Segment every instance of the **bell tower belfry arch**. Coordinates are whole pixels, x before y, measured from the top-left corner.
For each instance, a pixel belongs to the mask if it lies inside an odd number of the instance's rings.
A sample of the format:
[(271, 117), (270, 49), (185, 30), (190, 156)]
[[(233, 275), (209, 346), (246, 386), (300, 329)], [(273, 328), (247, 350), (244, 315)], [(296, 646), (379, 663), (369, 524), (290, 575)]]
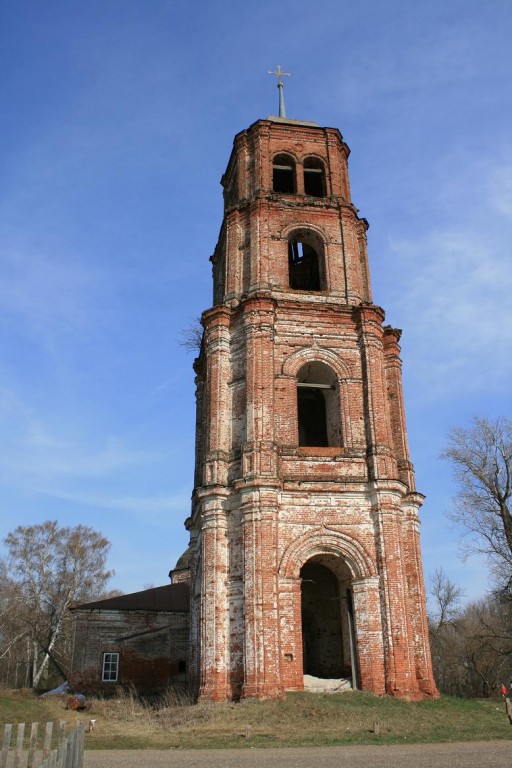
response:
[[(196, 470), (191, 521), (192, 573), (190, 673), (201, 698), (212, 700), (277, 696), (288, 690), (302, 690), (308, 667), (319, 674), (346, 676), (362, 689), (409, 698), (437, 695), (431, 667), (419, 540), (418, 510), (424, 498), (416, 490), (408, 449), (401, 382), (400, 331), (384, 325), (384, 311), (372, 303), (366, 241), (367, 224), (351, 202), (347, 162), (349, 150), (338, 130), (277, 116), (258, 121), (237, 135), (223, 181), (224, 217), (213, 260), (214, 306), (203, 313), (204, 338), (195, 366), (197, 386)], [(330, 600), (337, 603), (335, 609), (320, 608)], [(322, 654), (336, 657), (330, 667)]]

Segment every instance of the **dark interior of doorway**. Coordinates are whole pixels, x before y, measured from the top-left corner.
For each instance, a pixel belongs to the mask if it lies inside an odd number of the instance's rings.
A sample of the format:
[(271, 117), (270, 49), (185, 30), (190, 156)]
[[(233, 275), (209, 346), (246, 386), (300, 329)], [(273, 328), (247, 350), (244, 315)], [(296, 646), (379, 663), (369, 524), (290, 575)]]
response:
[(327, 567), (317, 563), (308, 562), (301, 569), (303, 655), (304, 663), (304, 674), (320, 678), (342, 678), (344, 674), (344, 665), (340, 597), (338, 580), (334, 573)]

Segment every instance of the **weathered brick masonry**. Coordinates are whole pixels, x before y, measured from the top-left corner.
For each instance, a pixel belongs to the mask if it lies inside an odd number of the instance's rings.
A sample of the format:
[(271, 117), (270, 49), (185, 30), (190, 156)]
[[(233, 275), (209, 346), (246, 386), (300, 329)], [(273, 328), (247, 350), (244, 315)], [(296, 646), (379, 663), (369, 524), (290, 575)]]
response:
[(118, 686), (133, 687), (142, 692), (161, 690), (172, 684), (185, 681), (189, 631), (189, 585), (183, 581), (160, 587), (155, 587), (139, 592), (100, 600), (72, 607), (73, 625), (73, 652), (70, 683), (81, 691), (110, 692)]
[(302, 690), (305, 673), (324, 678), (349, 676), (360, 689), (412, 698), (437, 695), (431, 668), (418, 529), (418, 511), (424, 497), (416, 492), (408, 448), (402, 393), (399, 331), (383, 325), (385, 312), (372, 302), (366, 243), (367, 224), (351, 202), (347, 161), (349, 150), (338, 130), (281, 118), (268, 118), (238, 134), (223, 180), (225, 214), (213, 259), (214, 306), (203, 314), (204, 338), (195, 367), (197, 375), (197, 427), (195, 484), (191, 522), (192, 570), (190, 674), (202, 699), (221, 700), (243, 697), (275, 697), (287, 690)]

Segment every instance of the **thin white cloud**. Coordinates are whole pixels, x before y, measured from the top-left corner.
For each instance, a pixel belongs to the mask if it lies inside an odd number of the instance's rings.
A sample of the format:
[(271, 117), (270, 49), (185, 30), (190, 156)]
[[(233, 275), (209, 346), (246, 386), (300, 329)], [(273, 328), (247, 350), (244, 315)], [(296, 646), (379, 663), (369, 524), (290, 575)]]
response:
[[(106, 436), (98, 443), (80, 441), (76, 437), (54, 433), (39, 419), (29, 412), (25, 410), (23, 423), (18, 423), (19, 431), (17, 435), (11, 434), (7, 449), (0, 456), (0, 475), (10, 484), (15, 484), (21, 481), (27, 486), (36, 486), (42, 480), (64, 480), (68, 478), (104, 478), (114, 474), (162, 460), (163, 452), (129, 448), (119, 437)], [(14, 404), (16, 413), (21, 414), (23, 409), (18, 400)]]
[(17, 394), (13, 388), (3, 381), (0, 384), (0, 427), (2, 427), (5, 435), (5, 428), (9, 422), (16, 426), (18, 433), (22, 430), (26, 429), (32, 422), (33, 416), (31, 408), (23, 402), (22, 398)]
[(109, 493), (92, 493), (76, 491), (71, 492), (57, 487), (43, 487), (37, 490), (42, 494), (67, 501), (94, 509), (107, 509), (129, 513), (146, 519), (150, 515), (153, 522), (157, 521), (162, 515), (162, 521), (168, 524), (168, 516), (170, 512), (178, 512), (183, 514), (183, 520), (187, 516), (190, 505), (190, 492), (182, 491), (170, 494), (159, 494), (143, 496), (137, 496)]
[(337, 80), (324, 89), (325, 99), (337, 92), (339, 100), (345, 111), (355, 111), (372, 108), (382, 103), (381, 98), (389, 99), (410, 92), (424, 91), (433, 87), (469, 80), (474, 75), (477, 65), (469, 40), (463, 34), (459, 34), (455, 28), (445, 30), (442, 34), (436, 29), (435, 45), (432, 37), (426, 35), (422, 41), (413, 47), (405, 48), (373, 48), (366, 53), (359, 51), (357, 59), (346, 63), (341, 79), (338, 75)]
[(488, 185), (488, 192), (490, 201), (497, 211), (506, 216), (512, 223), (512, 159), (505, 162), (491, 173)]
[(485, 241), (471, 231), (434, 231), (422, 242), (408, 240), (395, 242), (391, 248), (400, 264), (401, 280), (401, 295), (393, 300), (400, 303), (401, 312), (408, 336), (414, 334), (409, 354), (413, 356), (412, 366), (420, 367), (422, 377), (426, 377), (431, 393), (454, 391), (461, 388), (477, 390), (489, 387), (489, 376), (492, 372), (494, 384), (499, 385), (507, 380), (512, 372), (512, 305), (510, 301), (510, 292), (512, 285), (512, 265), (507, 252), (495, 243)]
[[(482, 158), (461, 163), (458, 178), (453, 169), (454, 158), (446, 160), (446, 178), (439, 178), (435, 202), (424, 213), (436, 221), (437, 226), (404, 238), (395, 238), (389, 246), (395, 268), (387, 286), (391, 296), (389, 300), (405, 329), (409, 372), (422, 381), (426, 395), (436, 396), (458, 392), (488, 393), (490, 386), (499, 389), (508, 386), (512, 372), (512, 264), (510, 244), (511, 232), (502, 215), (512, 213), (512, 164), (504, 164), (495, 156), (492, 163), (488, 157), (486, 172)], [(479, 187), (474, 184), (475, 177), (481, 181)]]
[(61, 333), (75, 333), (89, 324), (94, 316), (91, 305), (91, 299), (100, 280), (91, 268), (87, 268), (71, 254), (64, 256), (55, 252), (50, 255), (35, 248), (31, 250), (25, 245), (19, 246), (3, 241), (3, 254), (0, 266), (0, 311), (6, 316), (13, 316), (18, 323), (20, 322), (33, 333), (46, 338)]

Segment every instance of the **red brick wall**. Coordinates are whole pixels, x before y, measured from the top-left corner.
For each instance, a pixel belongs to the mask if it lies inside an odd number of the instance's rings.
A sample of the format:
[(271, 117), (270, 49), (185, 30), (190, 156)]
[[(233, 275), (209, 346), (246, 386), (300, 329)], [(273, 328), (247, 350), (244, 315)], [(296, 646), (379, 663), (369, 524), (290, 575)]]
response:
[[(401, 383), (399, 332), (383, 325), (385, 313), (371, 302), (366, 243), (367, 224), (351, 203), (347, 164), (349, 151), (337, 130), (270, 118), (237, 135), (225, 177), (225, 215), (214, 257), (214, 307), (203, 314), (204, 343), (196, 366), (198, 394), (198, 428), (192, 522), (192, 626), (191, 669), (201, 697), (216, 700), (245, 697), (273, 697), (303, 687), (300, 570), (307, 561), (323, 562), (338, 576), (346, 647), (349, 622), (346, 586), (353, 600), (359, 684), (365, 690), (411, 698), (437, 694), (431, 671), (418, 534), (417, 513), (423, 497), (415, 492), (413, 468), (409, 458)], [(339, 444), (326, 447), (299, 447), (297, 420), (297, 374), (308, 362), (327, 365), (335, 377), (334, 395), (341, 437)], [(323, 283), (320, 292), (290, 290), (288, 272), (288, 240), (298, 232), (308, 232), (320, 255)], [(280, 152), (294, 157), (297, 173), (297, 195), (278, 194), (272, 191), (272, 158)], [(326, 198), (305, 197), (302, 177), (303, 159), (314, 155), (325, 163)]]

